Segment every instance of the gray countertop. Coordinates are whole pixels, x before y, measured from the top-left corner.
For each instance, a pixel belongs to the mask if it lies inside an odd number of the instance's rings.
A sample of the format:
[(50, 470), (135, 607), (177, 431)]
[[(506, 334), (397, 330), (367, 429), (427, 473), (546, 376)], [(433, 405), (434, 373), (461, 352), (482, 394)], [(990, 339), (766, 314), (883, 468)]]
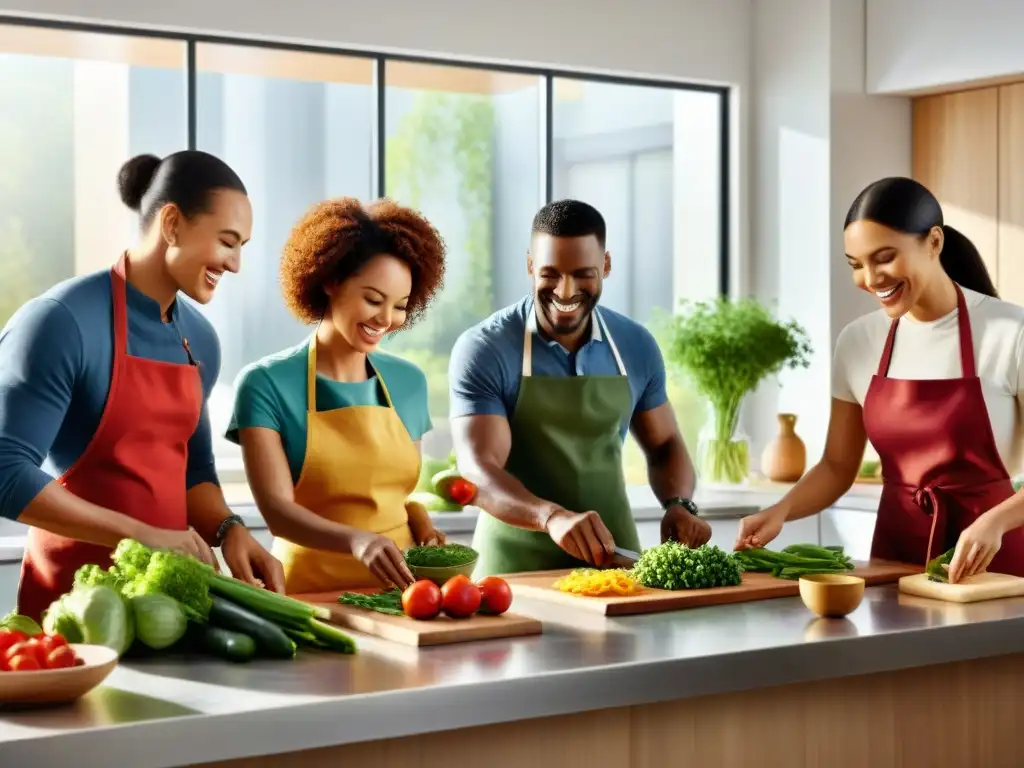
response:
[(1020, 652), (1024, 631), (1024, 597), (963, 606), (903, 596), (892, 586), (868, 589), (863, 603), (847, 620), (816, 620), (796, 597), (615, 619), (518, 600), (512, 609), (544, 620), (543, 636), (416, 649), (357, 635), (360, 651), (354, 658), (309, 653), (292, 662), (261, 662), (248, 665), (163, 660), (122, 664), (102, 687), (67, 708), (23, 713), (0, 711), (0, 765), (50, 765), (158, 767), (244, 757), (629, 705)]

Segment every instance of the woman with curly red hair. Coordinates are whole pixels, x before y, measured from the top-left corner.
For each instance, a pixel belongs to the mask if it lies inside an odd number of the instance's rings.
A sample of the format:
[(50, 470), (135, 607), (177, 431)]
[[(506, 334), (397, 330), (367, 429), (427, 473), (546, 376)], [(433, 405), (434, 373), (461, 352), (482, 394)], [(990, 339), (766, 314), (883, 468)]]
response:
[(275, 538), (273, 552), (283, 564), (288, 593), (310, 593), (392, 584), (403, 588), (414, 581), (401, 552), (409, 546), (444, 542), (422, 506), (407, 501), (417, 482), (421, 462), (419, 440), (431, 428), (426, 377), (414, 364), (378, 349), (386, 335), (407, 327), (420, 318), (443, 282), (445, 246), (437, 231), (421, 214), (385, 199), (364, 205), (351, 197), (318, 203), (297, 223), (286, 245), (279, 270), (285, 301), (296, 317), (317, 327), (309, 340), (252, 364), (238, 375), (234, 412), (226, 437), (242, 446), (246, 472), (257, 504)]

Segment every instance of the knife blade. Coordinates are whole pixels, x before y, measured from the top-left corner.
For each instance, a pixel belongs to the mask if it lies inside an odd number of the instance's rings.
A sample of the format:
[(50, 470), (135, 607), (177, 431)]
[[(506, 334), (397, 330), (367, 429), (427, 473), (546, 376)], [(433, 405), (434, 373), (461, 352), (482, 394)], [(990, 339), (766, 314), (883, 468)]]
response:
[(630, 550), (616, 546), (614, 552), (615, 553), (612, 559), (613, 564), (622, 567), (632, 567), (640, 558), (639, 554)]

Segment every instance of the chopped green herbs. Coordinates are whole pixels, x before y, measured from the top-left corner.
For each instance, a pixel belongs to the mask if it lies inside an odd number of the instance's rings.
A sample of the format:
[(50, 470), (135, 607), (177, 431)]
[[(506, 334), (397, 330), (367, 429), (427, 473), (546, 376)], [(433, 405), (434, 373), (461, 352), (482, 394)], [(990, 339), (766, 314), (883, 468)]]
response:
[(447, 567), (463, 565), (472, 562), (478, 557), (478, 553), (469, 546), (455, 543), (441, 546), (414, 546), (405, 552), (405, 560), (410, 566), (425, 567)]

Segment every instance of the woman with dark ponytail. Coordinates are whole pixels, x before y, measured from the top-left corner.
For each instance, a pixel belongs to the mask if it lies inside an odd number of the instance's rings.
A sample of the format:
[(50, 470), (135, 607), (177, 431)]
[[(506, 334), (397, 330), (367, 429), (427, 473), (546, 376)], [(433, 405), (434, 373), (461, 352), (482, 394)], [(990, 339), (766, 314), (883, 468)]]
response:
[[(205, 153), (185, 150), (162, 159), (147, 154), (130, 159), (118, 173), (121, 201), (139, 215), (139, 240), (107, 269), (66, 280), (20, 308), (0, 335), (0, 515), (30, 525), (18, 594), (18, 612), (38, 620), (54, 599), (71, 588), (76, 570), (87, 563), (108, 567), (111, 548), (124, 538), (136, 539), (151, 547), (178, 550), (215, 565), (211, 546), (220, 546), (233, 575), (255, 583), (257, 575), (272, 588), (281, 590), (282, 568), (230, 512), (217, 481), (206, 401), (220, 371), (220, 348), (213, 327), (194, 306), (178, 299), (180, 292), (201, 305), (210, 301), (223, 274), (238, 271), (241, 248), (251, 235), (252, 211), (243, 183), (223, 161)], [(56, 480), (40, 467), (46, 458), (59, 471)]]
[(948, 578), (952, 584), (986, 570), (1024, 577), (1024, 494), (1015, 494), (1008, 469), (1019, 470), (1024, 425), (1024, 309), (1000, 300), (980, 254), (967, 237), (944, 222), (942, 209), (933, 194), (914, 180), (899, 177), (882, 179), (868, 186), (853, 202), (844, 225), (844, 246), (855, 286), (877, 298), (882, 309), (853, 321), (838, 336), (834, 358), (832, 411), (824, 457), (777, 505), (742, 520), (736, 548), (765, 546), (776, 537), (785, 521), (806, 517), (830, 506), (852, 486), (869, 439), (880, 457), (884, 482), (871, 551), (872, 557), (920, 565), (954, 548)]

